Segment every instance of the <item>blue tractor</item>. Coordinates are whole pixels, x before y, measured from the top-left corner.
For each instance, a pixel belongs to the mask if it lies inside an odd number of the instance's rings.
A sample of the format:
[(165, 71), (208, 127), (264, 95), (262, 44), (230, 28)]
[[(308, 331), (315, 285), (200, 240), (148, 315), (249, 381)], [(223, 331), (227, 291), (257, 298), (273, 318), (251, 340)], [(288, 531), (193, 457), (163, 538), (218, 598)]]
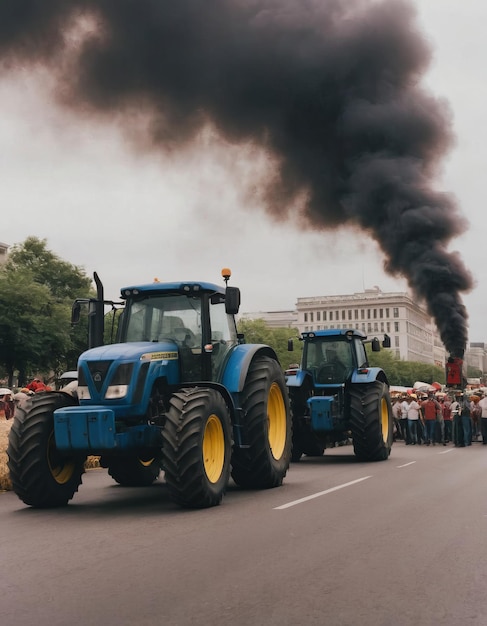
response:
[[(311, 456), (321, 456), (327, 447), (352, 440), (356, 457), (362, 461), (373, 461), (386, 460), (390, 454), (393, 436), (393, 418), (387, 376), (381, 368), (369, 367), (365, 344), (370, 343), (373, 351), (380, 351), (380, 342), (376, 337), (369, 342), (364, 334), (357, 330), (332, 329), (301, 333), (303, 343), (302, 365), (286, 370), (286, 381), (288, 388), (293, 418), (293, 439), (292, 460), (296, 462), (304, 455)], [(383, 342), (384, 347), (390, 347), (390, 338), (386, 335)], [(293, 349), (293, 343), (290, 339), (289, 349)]]
[(86, 456), (95, 455), (117, 483), (127, 486), (146, 486), (152, 484), (163, 470), (170, 497), (182, 506), (200, 508), (219, 505), (231, 476), (236, 484), (245, 488), (272, 488), (281, 484), (289, 466), (291, 451), (291, 416), (284, 374), (273, 349), (268, 346), (245, 344), (243, 336), (237, 333), (235, 319), (240, 303), (240, 289), (228, 285), (230, 270), (222, 270), (225, 287), (203, 282), (152, 283), (124, 288), (120, 291), (124, 306), (118, 319), (117, 343), (103, 345), (105, 305), (114, 303), (103, 300), (103, 287), (95, 273), (98, 297), (73, 304), (73, 323), (79, 322), (81, 305), (88, 304), (90, 348), (79, 357), (77, 394), (72, 395), (59, 391), (36, 394), (17, 410), (9, 439), (8, 462), (13, 488), (23, 502), (34, 507), (54, 507), (66, 505), (81, 484)]

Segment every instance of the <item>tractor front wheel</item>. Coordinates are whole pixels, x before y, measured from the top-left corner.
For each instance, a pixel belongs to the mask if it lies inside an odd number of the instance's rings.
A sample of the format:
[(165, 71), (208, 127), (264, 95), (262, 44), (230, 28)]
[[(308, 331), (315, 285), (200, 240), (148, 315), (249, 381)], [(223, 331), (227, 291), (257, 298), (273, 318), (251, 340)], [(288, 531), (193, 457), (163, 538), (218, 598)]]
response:
[(391, 451), (393, 434), (393, 417), (390, 396), (386, 384), (379, 381), (375, 381), (369, 384), (351, 384), (350, 389), (351, 408), (350, 424), (355, 455), (360, 461), (379, 461), (388, 459)]
[(64, 506), (71, 500), (82, 481), (85, 457), (59, 453), (56, 447), (54, 435), (54, 419), (53, 414), (56, 409), (76, 405), (76, 401), (67, 394), (52, 392), (35, 394), (23, 405), (17, 407), (9, 436), (9, 441), (7, 450), (9, 470), (14, 492), (25, 504), (39, 508), (48, 508)]
[(229, 410), (221, 394), (213, 388), (193, 388), (174, 393), (170, 400), (170, 406), (162, 433), (163, 441), (163, 458), (166, 484), (172, 499), (184, 507), (203, 508), (220, 504), (229, 481), (232, 438)]

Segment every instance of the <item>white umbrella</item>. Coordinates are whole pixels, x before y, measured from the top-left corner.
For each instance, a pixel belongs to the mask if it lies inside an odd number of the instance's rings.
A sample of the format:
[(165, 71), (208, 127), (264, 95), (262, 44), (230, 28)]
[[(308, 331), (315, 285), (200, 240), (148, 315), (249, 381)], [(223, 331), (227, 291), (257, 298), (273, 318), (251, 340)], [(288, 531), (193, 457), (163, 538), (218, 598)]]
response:
[(2, 396), (8, 394), (12, 394), (12, 391), (10, 389), (6, 388), (0, 388), (0, 396)]

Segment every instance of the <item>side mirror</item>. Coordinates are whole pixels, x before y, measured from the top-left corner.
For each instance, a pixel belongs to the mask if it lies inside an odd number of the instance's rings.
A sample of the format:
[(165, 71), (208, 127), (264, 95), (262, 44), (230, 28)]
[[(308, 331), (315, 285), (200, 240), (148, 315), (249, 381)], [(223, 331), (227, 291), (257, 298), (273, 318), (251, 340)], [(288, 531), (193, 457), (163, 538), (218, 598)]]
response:
[(371, 348), (373, 352), (379, 352), (380, 350), (380, 343), (377, 337), (374, 337), (371, 342)]
[(288, 351), (293, 351), (294, 349), (294, 343), (292, 338), (291, 338), (289, 339), (288, 340), (288, 348), (287, 346)]
[(390, 336), (389, 336), (386, 334), (384, 334), (384, 338), (382, 344), (383, 347), (386, 348), (390, 348), (391, 346), (391, 341)]
[(81, 314), (81, 304), (79, 300), (77, 300), (72, 304), (71, 323), (72, 325), (76, 325), (79, 323)]
[(225, 294), (225, 309), (227, 314), (237, 315), (240, 305), (240, 291), (238, 287), (227, 286)]

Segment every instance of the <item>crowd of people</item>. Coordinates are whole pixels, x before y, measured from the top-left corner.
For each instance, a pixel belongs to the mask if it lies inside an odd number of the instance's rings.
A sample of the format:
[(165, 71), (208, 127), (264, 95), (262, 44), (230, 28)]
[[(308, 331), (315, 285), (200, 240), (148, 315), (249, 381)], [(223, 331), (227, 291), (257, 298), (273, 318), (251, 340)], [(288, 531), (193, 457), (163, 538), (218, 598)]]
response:
[(44, 391), (51, 391), (53, 388), (47, 385), (38, 378), (35, 378), (24, 387), (19, 389), (15, 393), (6, 388), (2, 388), (3, 393), (0, 394), (0, 414), (3, 413), (4, 417), (8, 420), (12, 418), (15, 410), (15, 406), (21, 402), (30, 395)]
[(483, 445), (487, 445), (487, 396), (480, 392), (469, 395), (461, 391), (456, 391), (453, 395), (431, 392), (420, 398), (416, 393), (404, 394), (393, 399), (393, 410), (395, 438), (402, 440), (408, 445), (441, 445), (445, 446), (451, 443), (457, 447), (466, 447), (477, 441), (481, 441)]

